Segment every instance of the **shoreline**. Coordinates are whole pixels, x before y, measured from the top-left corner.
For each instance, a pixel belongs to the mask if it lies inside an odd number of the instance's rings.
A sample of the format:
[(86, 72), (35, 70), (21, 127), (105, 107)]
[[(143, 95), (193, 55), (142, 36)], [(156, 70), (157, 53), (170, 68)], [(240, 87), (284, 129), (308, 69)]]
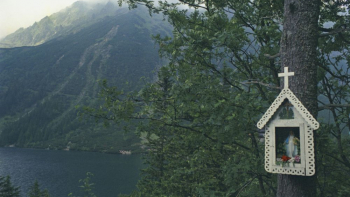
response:
[(137, 149), (133, 151), (131, 150), (126, 150), (131, 152), (129, 153), (131, 154), (123, 154), (119, 151), (127, 151), (125, 150), (114, 151), (102, 150), (91, 150), (73, 149), (67, 149), (69, 150), (57, 148), (52, 148), (34, 147), (26, 147), (14, 146), (10, 145), (8, 146), (1, 146), (0, 148), (10, 148), (27, 149), (45, 150), (56, 151), (66, 151), (79, 152), (83, 152), (100, 153), (104, 154), (121, 155), (134, 155), (143, 154), (147, 154), (147, 151), (140, 149), (142, 150), (137, 150)]

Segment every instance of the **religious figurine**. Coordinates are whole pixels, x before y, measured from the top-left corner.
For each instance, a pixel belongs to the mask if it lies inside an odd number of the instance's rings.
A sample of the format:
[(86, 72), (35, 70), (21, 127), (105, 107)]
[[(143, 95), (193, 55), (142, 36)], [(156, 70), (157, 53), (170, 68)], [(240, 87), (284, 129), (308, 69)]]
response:
[(299, 140), (298, 138), (294, 136), (294, 132), (292, 131), (290, 131), (289, 135), (286, 139), (284, 143), (286, 151), (286, 155), (291, 158), (296, 156), (297, 154), (298, 156), (298, 150)]

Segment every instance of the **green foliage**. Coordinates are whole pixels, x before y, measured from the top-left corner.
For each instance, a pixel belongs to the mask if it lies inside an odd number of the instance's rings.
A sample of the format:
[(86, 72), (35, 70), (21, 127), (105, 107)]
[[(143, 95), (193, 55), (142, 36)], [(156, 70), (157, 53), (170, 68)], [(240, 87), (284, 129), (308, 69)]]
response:
[(3, 197), (19, 197), (20, 195), (19, 187), (16, 187), (12, 185), (10, 178), (10, 176), (5, 176), (7, 177), (0, 176), (0, 196)]
[(48, 197), (50, 196), (47, 189), (43, 190), (41, 190), (39, 184), (37, 180), (34, 183), (29, 189), (28, 193), (28, 197)]
[[(94, 183), (90, 183), (91, 177), (94, 175), (90, 172), (87, 172), (86, 174), (86, 178), (84, 179), (80, 179), (79, 182), (82, 183), (81, 188), (81, 190), (83, 197), (96, 197), (96, 196), (93, 192), (94, 187)], [(71, 193), (67, 196), (72, 197), (77, 197), (75, 196)]]
[[(276, 192), (276, 180), (274, 175), (266, 173), (264, 169), (264, 144), (259, 141), (256, 127), (256, 123), (278, 94), (280, 83), (277, 75), (281, 69), (278, 56), (271, 57), (280, 51), (281, 25), (283, 18), (283, 3), (272, 1), (197, 1), (193, 0), (182, 2), (194, 9), (178, 9), (180, 4), (164, 2), (157, 7), (151, 1), (133, 0), (127, 1), (133, 9), (140, 3), (150, 7), (150, 12), (163, 13), (173, 27), (173, 37), (161, 36), (154, 36), (160, 47), (160, 54), (170, 62), (159, 70), (157, 81), (148, 85), (140, 91), (129, 95), (124, 94), (114, 87), (105, 86), (102, 94), (106, 102), (98, 108), (89, 112), (102, 119), (117, 122), (135, 120), (139, 120), (138, 131), (148, 152), (144, 159), (148, 166), (143, 172), (143, 176), (138, 185), (138, 189), (129, 196), (274, 196)], [(316, 137), (317, 163), (318, 181), (318, 192), (320, 196), (347, 195), (349, 180), (341, 173), (350, 174), (348, 137), (343, 135), (349, 122), (349, 110), (345, 104), (349, 103), (349, 43), (344, 36), (349, 37), (349, 31), (341, 28), (349, 23), (349, 14), (338, 14), (345, 7), (338, 2), (321, 1), (322, 12), (320, 23), (318, 84), (321, 109), (328, 109), (334, 122), (318, 131)], [(331, 28), (322, 27), (326, 21), (332, 21), (336, 24)], [(349, 6), (347, 1), (344, 5)]]
[(347, 136), (345, 139), (331, 137), (328, 135), (334, 131), (331, 131), (336, 129), (334, 125), (324, 124), (318, 131), (316, 146), (318, 164), (317, 168), (318, 176), (319, 196), (330, 196), (334, 195), (339, 196), (350, 196), (350, 191), (348, 187), (344, 186), (350, 183), (346, 176), (349, 172), (349, 167), (348, 158), (350, 154), (350, 149), (349, 145), (350, 140)]

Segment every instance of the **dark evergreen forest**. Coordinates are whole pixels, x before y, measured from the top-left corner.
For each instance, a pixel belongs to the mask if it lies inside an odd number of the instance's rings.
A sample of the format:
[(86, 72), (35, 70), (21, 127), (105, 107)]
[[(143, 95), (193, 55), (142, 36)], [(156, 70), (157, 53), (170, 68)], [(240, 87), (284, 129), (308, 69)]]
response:
[[(150, 17), (146, 9), (130, 11), (126, 8), (120, 8), (109, 3), (109, 12), (102, 17), (97, 18), (95, 14), (104, 11), (105, 7), (97, 6), (94, 10), (83, 12), (86, 18), (79, 23), (70, 17), (76, 27), (65, 35), (53, 38), (42, 45), (0, 49), (0, 131), (0, 145), (4, 146), (13, 145), (21, 147), (32, 147), (58, 149), (64, 149), (68, 147), (72, 150), (81, 150), (111, 152), (119, 152), (119, 150), (139, 150), (139, 138), (132, 132), (124, 133), (119, 125), (105, 128), (102, 123), (95, 123), (94, 119), (82, 118), (78, 115), (80, 106), (98, 106), (100, 85), (103, 79), (127, 92), (140, 89), (144, 83), (154, 80), (155, 76), (153, 72), (163, 62), (158, 53), (158, 48), (150, 36), (158, 33), (164, 35), (170, 34), (169, 27), (160, 17)], [(69, 9), (54, 15), (55, 18), (66, 17), (67, 12), (73, 15), (77, 11), (81, 12), (84, 2), (76, 3)], [(27, 31), (28, 35), (34, 31), (40, 32), (34, 37), (46, 36), (45, 31), (48, 18), (37, 23), (39, 30), (32, 26)], [(18, 33), (10, 36), (21, 38), (24, 32)], [(87, 19), (91, 19), (88, 24)]]

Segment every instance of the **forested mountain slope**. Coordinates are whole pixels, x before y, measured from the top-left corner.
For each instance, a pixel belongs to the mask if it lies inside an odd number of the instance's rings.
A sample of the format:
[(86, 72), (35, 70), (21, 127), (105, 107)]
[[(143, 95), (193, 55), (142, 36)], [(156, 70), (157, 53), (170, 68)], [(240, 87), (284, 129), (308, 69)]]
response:
[[(43, 44), (37, 46), (0, 49), (0, 128), (1, 132), (0, 141), (1, 145), (15, 144), (24, 147), (40, 147), (63, 148), (68, 146), (72, 149), (77, 149), (114, 152), (120, 149), (135, 149), (139, 140), (131, 133), (125, 135), (116, 127), (105, 128), (100, 124), (96, 125), (95, 121), (78, 120), (76, 105), (96, 105), (99, 89), (98, 80), (107, 79), (109, 83), (117, 86), (127, 91), (138, 89), (148, 80), (152, 80), (154, 69), (162, 63), (158, 55), (157, 47), (151, 38), (151, 34), (169, 34), (169, 29), (166, 23), (159, 17), (148, 17), (148, 10), (140, 9), (130, 11), (125, 8), (112, 7), (109, 2), (106, 6), (97, 5), (101, 13), (108, 13), (104, 10), (110, 8), (109, 13), (114, 13), (89, 23), (79, 22), (82, 18), (77, 17), (77, 22), (72, 18), (68, 18), (70, 24), (79, 23), (77, 27), (72, 26), (76, 31), (71, 30), (65, 35), (58, 36)], [(86, 6), (82, 1), (63, 11), (73, 17), (77, 10), (81, 11), (85, 17), (95, 17), (96, 10), (83, 12)], [(29, 32), (45, 21), (54, 18), (57, 14), (44, 19), (22, 32)], [(49, 38), (51, 34), (47, 34), (43, 37)], [(46, 39), (41, 39), (34, 45)], [(36, 29), (39, 33), (44, 31)], [(145, 77), (144, 81), (139, 79)], [(17, 31), (14, 36), (18, 35)]]

